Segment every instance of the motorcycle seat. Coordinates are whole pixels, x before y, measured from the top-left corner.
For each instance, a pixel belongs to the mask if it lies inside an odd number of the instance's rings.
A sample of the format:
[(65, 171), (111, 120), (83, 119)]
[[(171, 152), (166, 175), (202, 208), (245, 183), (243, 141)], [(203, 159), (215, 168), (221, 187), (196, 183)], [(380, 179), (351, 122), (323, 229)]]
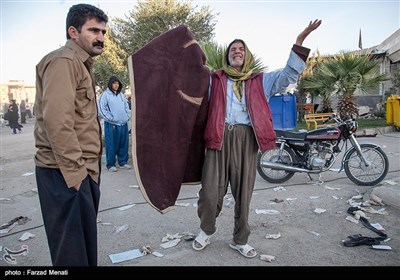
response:
[(289, 140), (300, 140), (304, 141), (306, 138), (307, 132), (302, 133), (298, 132), (291, 132), (283, 130), (275, 130), (275, 131), (277, 138), (285, 138)]

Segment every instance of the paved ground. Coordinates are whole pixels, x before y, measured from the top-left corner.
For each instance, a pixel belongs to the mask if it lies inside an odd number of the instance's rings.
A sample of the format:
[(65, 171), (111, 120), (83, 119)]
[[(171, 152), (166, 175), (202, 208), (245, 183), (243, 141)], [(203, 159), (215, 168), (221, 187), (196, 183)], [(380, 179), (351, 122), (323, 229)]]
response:
[[(325, 182), (321, 185), (309, 180), (306, 174), (297, 174), (288, 182), (279, 186), (284, 187), (285, 191), (273, 191), (277, 186), (266, 182), (258, 175), (251, 206), (250, 218), (251, 234), (249, 243), (256, 248), (258, 255), (263, 254), (275, 256), (275, 260), (270, 263), (260, 260), (259, 256), (253, 259), (247, 259), (228, 247), (228, 243), (231, 239), (233, 227), (233, 209), (227, 199), (221, 215), (217, 221), (218, 230), (211, 243), (205, 250), (198, 252), (191, 249), (191, 242), (182, 239), (176, 246), (166, 249), (160, 247), (162, 238), (168, 234), (199, 233), (199, 222), (196, 210), (197, 194), (201, 185), (183, 186), (177, 202), (188, 206), (179, 206), (174, 210), (164, 215), (160, 214), (145, 202), (140, 191), (132, 186), (137, 184), (133, 170), (121, 170), (115, 173), (107, 172), (103, 164), (99, 221), (98, 229), (99, 245), (99, 266), (255, 266), (260, 267), (283, 266), (359, 266), (367, 267), (400, 266), (400, 210), (390, 205), (384, 206), (389, 215), (369, 214), (371, 223), (378, 223), (384, 227), (391, 240), (385, 243), (393, 248), (389, 251), (372, 249), (368, 246), (344, 247), (341, 242), (349, 235), (358, 233), (375, 238), (376, 234), (359, 224), (355, 224), (345, 220), (349, 206), (346, 201), (355, 195), (371, 191), (371, 187), (361, 187), (353, 184), (344, 173), (325, 172), (320, 179)], [(6, 248), (16, 251), (27, 245), (29, 249), (27, 254), (15, 256), (15, 265), (0, 259), (0, 266), (9, 269), (15, 266), (47, 266), (51, 265), (35, 182), (33, 156), (35, 151), (33, 139), (33, 122), (25, 125), (21, 134), (13, 135), (8, 127), (1, 127), (1, 159), (0, 204), (1, 212), (0, 223), (4, 224), (16, 217), (22, 216), (30, 218), (25, 224), (16, 226), (8, 233), (0, 235), (0, 244), (3, 256)], [(369, 138), (360, 138), (360, 141), (374, 142), (382, 146), (390, 161), (390, 170), (385, 181), (378, 186), (388, 186), (394, 181), (397, 192), (394, 194), (399, 196), (400, 170), (399, 158), (400, 154), (400, 132), (393, 132)], [(113, 265), (108, 255), (141, 248), (149, 245), (153, 250), (162, 253), (163, 257), (148, 255)], [(277, 215), (256, 214), (256, 209), (270, 209), (280, 211)], [(22, 242), (18, 240), (24, 232), (32, 233), (36, 237)], [(278, 240), (266, 239), (266, 234), (282, 234)], [(277, 198), (285, 199), (283, 203), (271, 204), (271, 200)], [(318, 214), (313, 212), (317, 208), (327, 209), (326, 213)], [(134, 203), (132, 208), (121, 210), (117, 208)], [(123, 230), (116, 233), (118, 227)]]

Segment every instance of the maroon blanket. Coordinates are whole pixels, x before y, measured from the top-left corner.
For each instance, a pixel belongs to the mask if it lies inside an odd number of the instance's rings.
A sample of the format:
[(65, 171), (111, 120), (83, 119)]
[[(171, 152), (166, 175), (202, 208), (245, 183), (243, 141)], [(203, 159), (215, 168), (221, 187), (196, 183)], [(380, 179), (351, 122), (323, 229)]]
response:
[(145, 199), (162, 214), (174, 208), (182, 183), (188, 183), (199, 182), (201, 178), (201, 171), (204, 158), (204, 143), (203, 136), (207, 118), (208, 100), (208, 88), (210, 72), (205, 65), (205, 56), (193, 35), (186, 26), (180, 26), (164, 33), (154, 39), (130, 57), (128, 61), (132, 90), (132, 151), (134, 168), (139, 186)]

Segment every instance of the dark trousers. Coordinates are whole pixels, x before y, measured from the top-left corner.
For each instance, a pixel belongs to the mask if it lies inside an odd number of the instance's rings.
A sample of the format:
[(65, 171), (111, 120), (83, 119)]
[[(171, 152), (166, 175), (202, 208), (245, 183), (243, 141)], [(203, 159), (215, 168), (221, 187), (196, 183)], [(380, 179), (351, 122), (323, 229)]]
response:
[(210, 149), (206, 151), (205, 159), (202, 172), (202, 187), (199, 192), (198, 209), (198, 215), (200, 219), (200, 228), (208, 235), (213, 234), (216, 230), (216, 219), (220, 212), (223, 206), (223, 199), (227, 192), (229, 183), (235, 200), (233, 242), (237, 244), (243, 245), (247, 243), (250, 232), (250, 227), (248, 223), (249, 209), (256, 176), (256, 169), (258, 146), (252, 128), (244, 125), (236, 125), (229, 128), (225, 126), (223, 145), (221, 151)]
[(74, 188), (68, 188), (60, 170), (47, 168), (36, 167), (36, 178), (41, 209), (52, 261), (54, 266), (97, 266), (97, 225), (96, 221), (100, 196), (100, 191), (99, 187), (89, 175), (83, 180), (79, 192)]

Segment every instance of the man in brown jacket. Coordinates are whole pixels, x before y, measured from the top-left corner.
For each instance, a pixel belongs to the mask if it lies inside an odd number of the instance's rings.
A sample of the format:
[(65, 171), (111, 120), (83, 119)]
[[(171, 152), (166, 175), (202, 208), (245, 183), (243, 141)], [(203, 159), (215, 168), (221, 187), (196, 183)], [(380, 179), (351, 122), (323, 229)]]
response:
[(92, 57), (102, 54), (104, 45), (104, 36), (108, 19), (107, 15), (101, 10), (91, 5), (85, 4), (79, 4), (71, 7), (67, 16), (66, 30), (68, 39), (65, 46), (50, 53), (43, 58), (36, 67), (36, 120), (34, 134), (37, 151), (35, 156), (36, 172), (36, 178), (42, 213), (53, 266), (97, 266), (97, 229), (96, 220), (100, 196), (99, 185), (100, 181), (101, 129), (99, 124), (92, 70)]

